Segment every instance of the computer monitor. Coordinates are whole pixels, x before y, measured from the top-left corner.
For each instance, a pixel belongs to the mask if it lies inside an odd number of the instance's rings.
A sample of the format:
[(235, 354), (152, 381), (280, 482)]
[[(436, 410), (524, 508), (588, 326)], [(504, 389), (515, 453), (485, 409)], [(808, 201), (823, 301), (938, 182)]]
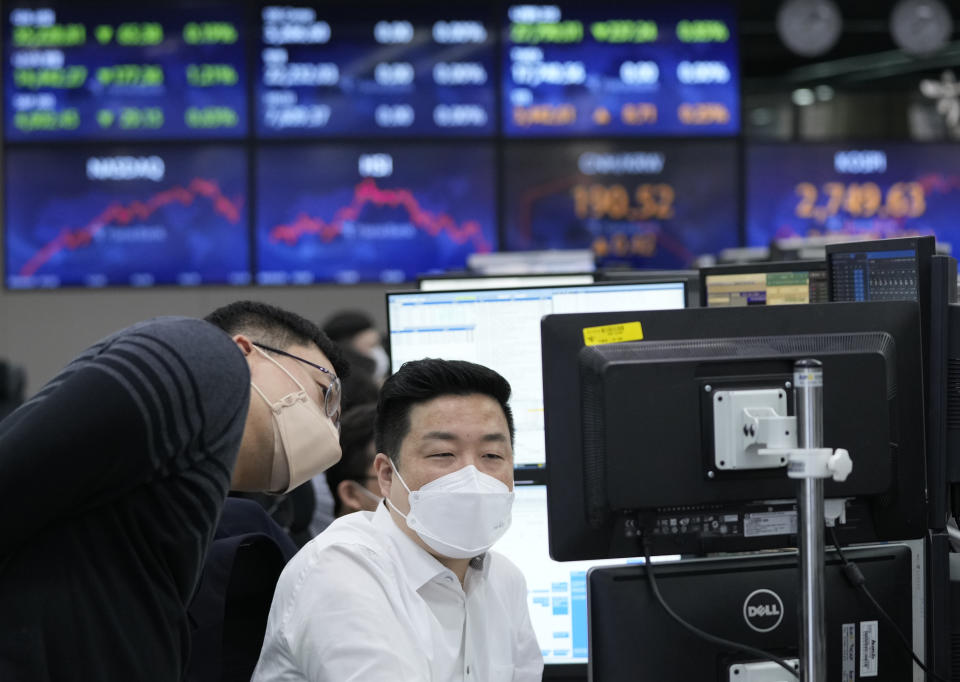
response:
[(743, 264), (763, 262), (769, 261), (771, 255), (770, 248), (766, 246), (748, 246), (744, 247), (734, 247), (723, 249), (717, 253), (717, 262), (721, 264)]
[(498, 251), (471, 254), (466, 261), (468, 269), (478, 274), (493, 275), (538, 274), (578, 273), (594, 271), (595, 267), (595, 258), (592, 249), (561, 249)]
[(823, 261), (799, 261), (767, 263), (748, 265), (733, 265), (702, 268), (700, 272), (700, 299), (708, 307), (734, 307), (738, 306), (824, 303), (829, 301), (828, 295), (826, 265)]
[[(651, 592), (645, 566), (592, 569), (588, 575), (590, 679), (595, 682), (660, 682), (664, 680), (695, 680), (699, 682), (729, 682), (733, 680), (780, 680), (786, 677), (778, 667), (775, 677), (752, 677), (743, 668), (757, 658), (698, 638), (671, 619)], [(654, 567), (657, 584), (665, 602), (684, 619), (708, 633), (773, 653), (785, 659), (799, 659), (799, 609), (801, 600), (796, 551), (690, 560)], [(826, 555), (824, 575), (827, 680), (924, 681), (924, 676), (893, 629), (866, 598), (845, 577), (839, 557), (832, 550)], [(866, 579), (866, 586), (923, 659), (924, 655), (924, 556), (922, 540), (845, 549), (844, 555), (855, 562)]]
[(864, 241), (873, 239), (868, 235), (829, 233), (821, 235), (801, 237), (795, 236), (774, 239), (770, 244), (770, 261), (825, 260), (826, 248), (827, 244), (844, 243), (855, 241)]
[[(951, 456), (945, 448), (945, 434), (944, 430), (946, 398), (950, 391), (947, 387), (953, 380), (950, 375), (947, 348), (950, 342), (945, 335), (949, 314), (948, 304), (955, 296), (955, 261), (935, 255), (937, 246), (934, 236), (922, 236), (832, 244), (827, 246), (826, 254), (831, 301), (873, 301), (906, 300), (919, 302), (921, 313), (920, 327), (922, 339), (923, 375), (927, 387), (926, 404), (928, 413), (927, 432), (928, 490), (931, 528), (943, 528), (947, 514), (946, 475), (947, 461)], [(935, 270), (934, 259), (940, 260)]]
[[(510, 528), (493, 549), (510, 559), (523, 573), (527, 584), (529, 613), (547, 668), (545, 678), (573, 676), (585, 678), (588, 655), (587, 608), (586, 586), (587, 573), (591, 568), (603, 566), (620, 566), (644, 561), (640, 559), (626, 559), (556, 563), (548, 554), (548, 535), (546, 486), (540, 483), (518, 481), (515, 487), (515, 497)], [(654, 562), (677, 560), (677, 555), (653, 557)]]
[(590, 273), (576, 274), (543, 274), (521, 275), (475, 275), (468, 273), (453, 273), (442, 275), (423, 275), (418, 278), (418, 288), (422, 291), (439, 291), (468, 290), (554, 286), (591, 284), (595, 281), (594, 274)]
[(701, 306), (700, 283), (699, 270), (644, 270), (628, 268), (605, 268), (596, 271), (595, 276), (597, 282), (636, 282), (674, 280), (686, 282), (687, 288), (687, 307), (697, 307)]
[(387, 294), (388, 325), (393, 370), (397, 371), (404, 362), (429, 357), (476, 362), (496, 370), (508, 380), (513, 391), (510, 403), (513, 410), (516, 428), (514, 458), (516, 467), (542, 467), (544, 463), (543, 396), (540, 369), (540, 321), (543, 315), (562, 312), (633, 310), (659, 310), (684, 307), (685, 287), (683, 281), (635, 284), (610, 284), (438, 292), (407, 291)]
[(930, 295), (930, 262), (936, 248), (935, 237), (928, 236), (856, 242), (828, 245), (826, 250), (829, 273), (829, 296), (831, 301), (874, 301), (901, 300), (922, 301)]
[[(763, 405), (783, 416), (794, 415), (791, 386), (794, 360), (814, 357), (823, 363), (823, 446), (848, 448), (854, 461), (853, 474), (844, 482), (825, 481), (825, 495), (846, 511), (840, 537), (850, 543), (921, 537), (926, 529), (924, 422), (918, 305), (907, 302), (778, 306), (546, 316), (542, 324), (544, 398), (551, 557), (562, 561), (636, 555), (638, 529), (647, 531), (655, 552), (691, 554), (783, 547), (796, 543), (796, 483), (787, 477), (784, 458), (756, 461), (730, 450), (745, 422), (742, 408)], [(643, 339), (586, 346), (584, 329), (642, 330)]]

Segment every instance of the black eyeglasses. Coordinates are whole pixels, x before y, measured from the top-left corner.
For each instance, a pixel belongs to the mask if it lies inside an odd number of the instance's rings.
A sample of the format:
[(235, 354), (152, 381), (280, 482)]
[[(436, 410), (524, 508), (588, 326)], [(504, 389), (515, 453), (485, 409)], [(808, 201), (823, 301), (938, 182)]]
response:
[(324, 412), (339, 429), (340, 425), (340, 416), (342, 387), (339, 378), (330, 370), (294, 354), (259, 343), (254, 342), (253, 345), (265, 351), (289, 357), (312, 367), (320, 371), (331, 378), (330, 386), (322, 387), (324, 396)]

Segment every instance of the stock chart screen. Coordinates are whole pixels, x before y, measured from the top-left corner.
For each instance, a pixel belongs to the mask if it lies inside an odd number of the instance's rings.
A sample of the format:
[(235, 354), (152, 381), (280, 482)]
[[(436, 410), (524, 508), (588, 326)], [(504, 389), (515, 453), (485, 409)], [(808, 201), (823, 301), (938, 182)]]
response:
[(22, 289), (67, 286), (151, 285), (246, 284), (250, 280), (246, 198), (247, 173), (246, 154), (241, 148), (206, 146), (200, 149), (146, 147), (67, 148), (59, 150), (19, 148), (6, 151), (5, 224), (6, 283), (9, 288)]
[(462, 11), (450, 2), (428, 13), (418, 9), (389, 6), (344, 7), (270, 6), (262, 8), (259, 52), (260, 74), (256, 84), (257, 130), (261, 136), (331, 136), (492, 135), (496, 128), (494, 56), (496, 35), (490, 20), (482, 13)]
[(51, 6), (7, 7), (3, 10), (5, 136), (8, 141), (240, 137), (247, 134), (246, 75), (244, 47), (240, 38), (242, 10), (229, 6), (213, 9), (204, 7), (148, 6), (139, 3), (95, 7), (82, 3), (59, 3)]
[(532, 142), (509, 144), (505, 156), (506, 249), (515, 250), (566, 248), (593, 248), (600, 265), (627, 264), (636, 267), (689, 268), (697, 256), (738, 245), (738, 210), (737, 151), (735, 142), (718, 140), (682, 143), (659, 142), (650, 144), (568, 143), (561, 146)]
[(465, 268), (468, 254), (497, 250), (493, 149), (485, 145), (368, 145), (332, 146), (280, 145), (259, 150), (257, 178), (258, 202), (256, 228), (258, 273), (257, 281), (262, 284), (308, 284), (314, 282), (353, 283), (363, 281), (401, 282), (426, 272)]
[(763, 246), (778, 239), (832, 235), (864, 235), (875, 238), (927, 235), (935, 235), (939, 241), (960, 245), (960, 146), (948, 144), (885, 144), (879, 145), (806, 144), (802, 145), (753, 145), (747, 148), (747, 245)]
[(727, 2), (669, 3), (513, 5), (507, 8), (502, 44), (502, 112), (504, 133), (512, 137), (545, 136), (702, 136), (735, 135), (739, 130), (739, 61), (736, 36), (736, 17), (732, 6)]

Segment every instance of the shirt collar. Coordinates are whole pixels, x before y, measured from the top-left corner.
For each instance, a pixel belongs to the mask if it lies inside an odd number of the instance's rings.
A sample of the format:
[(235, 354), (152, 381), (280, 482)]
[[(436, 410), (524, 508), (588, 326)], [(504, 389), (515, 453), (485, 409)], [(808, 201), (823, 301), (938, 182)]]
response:
[(446, 567), (411, 539), (397, 524), (392, 517), (385, 501), (378, 506), (373, 519), (373, 525), (388, 538), (397, 555), (402, 566), (404, 576), (413, 589), (417, 590), (437, 576), (449, 571)]
[[(415, 591), (436, 577), (451, 571), (410, 538), (394, 520), (384, 500), (377, 508), (373, 516), (373, 526), (389, 538), (396, 551), (403, 566), (404, 576)], [(479, 573), (479, 577), (486, 578), (489, 572), (490, 561), (486, 552), (471, 559), (468, 565), (468, 574), (471, 569)]]

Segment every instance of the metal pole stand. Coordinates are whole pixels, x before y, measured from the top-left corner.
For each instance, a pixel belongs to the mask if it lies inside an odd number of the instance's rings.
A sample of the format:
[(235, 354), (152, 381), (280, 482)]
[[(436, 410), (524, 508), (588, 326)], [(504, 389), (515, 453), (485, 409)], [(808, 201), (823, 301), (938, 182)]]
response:
[(826, 682), (825, 620), (824, 605), (824, 512), (823, 479), (845, 480), (853, 468), (848, 452), (822, 448), (823, 434), (823, 371), (820, 361), (809, 359), (794, 362), (794, 393), (798, 432), (798, 448), (789, 453), (788, 476), (800, 480), (798, 499), (800, 528), (799, 537), (801, 603), (800, 607), (801, 629), (800, 665), (802, 682)]

